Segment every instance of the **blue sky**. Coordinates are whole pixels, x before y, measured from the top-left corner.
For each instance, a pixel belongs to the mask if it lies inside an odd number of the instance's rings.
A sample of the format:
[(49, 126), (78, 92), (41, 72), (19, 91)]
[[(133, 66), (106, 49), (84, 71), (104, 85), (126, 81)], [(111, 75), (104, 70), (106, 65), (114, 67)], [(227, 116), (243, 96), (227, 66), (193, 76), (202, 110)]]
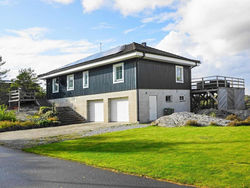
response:
[(0, 54), (6, 62), (5, 68), (11, 69), (8, 78), (13, 78), (20, 68), (31, 67), (39, 74), (61, 66), (99, 51), (99, 45), (101, 41), (103, 50), (109, 49), (116, 46), (132, 42), (147, 42), (148, 45), (177, 54), (201, 60), (203, 65), (193, 70), (193, 77), (216, 75), (232, 76), (246, 78), (247, 93), (250, 93), (250, 17), (248, 12), (250, 8), (250, 2), (246, 0), (237, 1), (233, 0), (131, 0), (18, 0), (0, 0)]

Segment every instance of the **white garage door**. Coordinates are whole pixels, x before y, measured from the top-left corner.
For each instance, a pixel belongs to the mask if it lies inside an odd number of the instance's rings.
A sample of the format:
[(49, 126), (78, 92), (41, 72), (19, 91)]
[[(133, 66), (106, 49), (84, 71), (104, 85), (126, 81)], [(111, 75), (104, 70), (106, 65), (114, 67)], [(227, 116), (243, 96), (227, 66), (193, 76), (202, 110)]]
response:
[(129, 105), (128, 98), (122, 98), (118, 99), (112, 99), (111, 102), (111, 121), (120, 122), (129, 122)]
[(99, 100), (101, 101), (90, 101), (89, 104), (89, 121), (98, 122), (103, 122), (104, 120), (104, 108), (103, 101)]

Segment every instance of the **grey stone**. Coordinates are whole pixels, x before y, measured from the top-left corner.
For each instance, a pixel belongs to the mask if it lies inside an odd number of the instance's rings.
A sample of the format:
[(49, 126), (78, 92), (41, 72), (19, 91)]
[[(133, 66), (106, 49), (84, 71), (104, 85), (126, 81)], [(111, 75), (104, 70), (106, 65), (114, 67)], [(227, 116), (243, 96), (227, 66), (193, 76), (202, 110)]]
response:
[(152, 123), (159, 126), (168, 127), (180, 127), (185, 125), (188, 120), (193, 120), (197, 121), (198, 124), (202, 126), (207, 126), (211, 124), (211, 122), (213, 122), (220, 126), (227, 126), (227, 124), (231, 121), (223, 119), (209, 116), (206, 115), (196, 114), (189, 112), (177, 112), (179, 113), (174, 113), (170, 115), (166, 116), (164, 116), (156, 120), (156, 121)]

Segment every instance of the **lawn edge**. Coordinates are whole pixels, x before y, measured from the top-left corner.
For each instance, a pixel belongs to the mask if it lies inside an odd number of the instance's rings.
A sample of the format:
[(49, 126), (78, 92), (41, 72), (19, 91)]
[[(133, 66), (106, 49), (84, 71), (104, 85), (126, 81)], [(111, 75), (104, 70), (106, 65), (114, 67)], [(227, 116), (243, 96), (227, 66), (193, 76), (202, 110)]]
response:
[(150, 176), (138, 174), (130, 172), (124, 171), (120, 171), (116, 169), (112, 168), (105, 167), (103, 166), (99, 166), (92, 164), (90, 164), (82, 162), (75, 160), (67, 159), (59, 157), (52, 156), (44, 154), (39, 154), (41, 153), (27, 151), (26, 149), (32, 149), (30, 148), (23, 148), (22, 151), (28, 153), (43, 156), (48, 157), (65, 161), (69, 161), (74, 162), (85, 165), (91, 167), (97, 168), (99, 169), (106, 170), (117, 173), (121, 173), (126, 175), (130, 175), (144, 178), (149, 179), (156, 180), (158, 181), (170, 183), (178, 185), (193, 187), (197, 187), (200, 188), (200, 187), (204, 188), (208, 188), (207, 186), (203, 186), (191, 184), (185, 184), (177, 182), (171, 180), (156, 178)]

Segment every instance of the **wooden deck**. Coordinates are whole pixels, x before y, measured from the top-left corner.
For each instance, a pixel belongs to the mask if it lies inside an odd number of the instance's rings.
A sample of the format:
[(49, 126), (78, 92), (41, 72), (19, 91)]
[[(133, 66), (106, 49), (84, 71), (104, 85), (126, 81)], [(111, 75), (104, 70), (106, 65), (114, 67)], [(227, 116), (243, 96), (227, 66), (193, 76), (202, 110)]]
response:
[(20, 109), (21, 103), (24, 102), (32, 101), (36, 102), (35, 92), (34, 91), (28, 92), (23, 91), (20, 89), (16, 90), (14, 90), (10, 91), (9, 96), (9, 105), (10, 107), (12, 103), (17, 103), (18, 107), (18, 112)]
[(208, 76), (210, 77), (196, 78), (192, 79), (191, 86), (191, 99), (192, 111), (197, 111), (201, 109), (215, 108), (222, 109), (227, 109), (238, 108), (242, 109), (243, 107), (242, 103), (244, 103), (244, 95), (245, 83), (244, 79), (231, 77), (219, 76)]

